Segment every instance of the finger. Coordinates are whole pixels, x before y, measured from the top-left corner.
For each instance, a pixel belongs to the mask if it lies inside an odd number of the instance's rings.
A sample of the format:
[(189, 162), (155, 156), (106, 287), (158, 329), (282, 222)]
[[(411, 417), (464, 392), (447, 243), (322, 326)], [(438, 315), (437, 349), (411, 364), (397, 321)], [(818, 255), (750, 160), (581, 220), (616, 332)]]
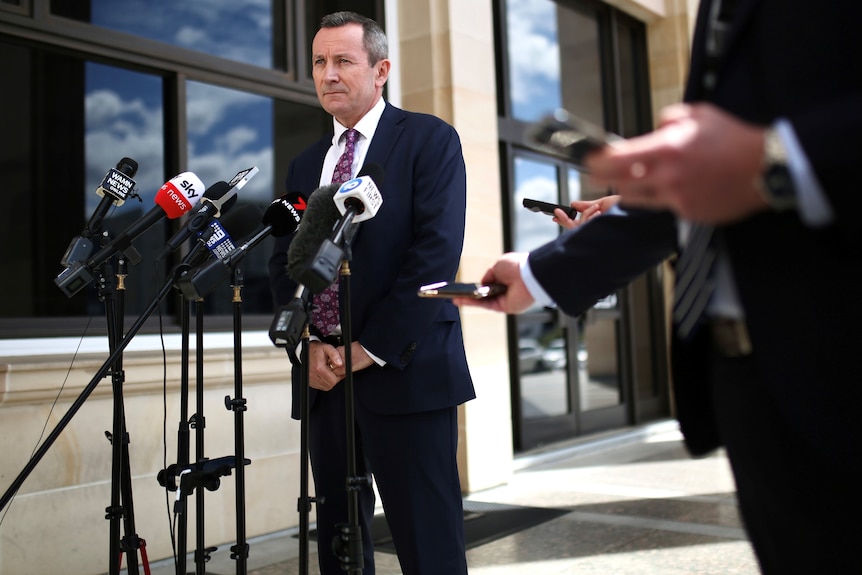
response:
[(659, 125), (663, 126), (692, 116), (693, 108), (688, 104), (680, 103), (678, 104), (670, 105), (662, 109), (660, 113)]

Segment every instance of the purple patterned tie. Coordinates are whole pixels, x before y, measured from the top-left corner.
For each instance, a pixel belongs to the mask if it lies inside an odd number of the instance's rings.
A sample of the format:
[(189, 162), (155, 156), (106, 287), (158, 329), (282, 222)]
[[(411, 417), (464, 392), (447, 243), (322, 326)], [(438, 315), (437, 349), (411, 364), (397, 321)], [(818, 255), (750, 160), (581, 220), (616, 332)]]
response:
[[(315, 304), (312, 315), (312, 322), (324, 336), (331, 334), (340, 323), (339, 314), (338, 277), (335, 282), (314, 298)], [(342, 135), (346, 140), (345, 149), (336, 165), (331, 182), (333, 184), (341, 184), (351, 179), (353, 161), (354, 157), (355, 144), (359, 134), (355, 129), (349, 129)]]

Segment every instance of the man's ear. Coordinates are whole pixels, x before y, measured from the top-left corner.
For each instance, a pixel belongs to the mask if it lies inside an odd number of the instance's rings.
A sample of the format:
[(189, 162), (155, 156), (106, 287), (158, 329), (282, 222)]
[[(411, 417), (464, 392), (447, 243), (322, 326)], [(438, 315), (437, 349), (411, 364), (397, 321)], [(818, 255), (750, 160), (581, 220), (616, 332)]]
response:
[(388, 59), (382, 59), (375, 65), (376, 73), (375, 82), (377, 86), (382, 87), (386, 83), (391, 67), (391, 61)]

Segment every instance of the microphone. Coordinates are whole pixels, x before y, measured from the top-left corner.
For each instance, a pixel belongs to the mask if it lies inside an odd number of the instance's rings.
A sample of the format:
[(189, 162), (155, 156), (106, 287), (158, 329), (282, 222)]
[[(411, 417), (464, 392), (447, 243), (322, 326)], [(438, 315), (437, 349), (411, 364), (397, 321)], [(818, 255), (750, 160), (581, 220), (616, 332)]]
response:
[[(308, 287), (312, 293), (319, 293), (332, 283), (341, 260), (333, 264), (333, 258), (329, 257), (322, 262), (318, 261), (317, 255), (322, 245), (326, 242), (339, 218), (338, 210), (333, 199), (339, 187), (336, 183), (316, 189), (309, 197), (306, 216), (295, 237), (288, 248), (288, 259), (287, 270), (290, 277), (297, 283)], [(323, 269), (318, 268), (323, 264)]]
[(117, 164), (115, 169), (109, 170), (99, 187), (96, 190), (96, 194), (101, 197), (109, 199), (114, 205), (119, 206), (123, 204), (134, 188), (136, 184), (133, 178), (137, 172), (138, 166), (136, 161), (127, 157), (123, 157)]
[[(231, 189), (225, 181), (218, 181), (206, 190), (197, 209), (192, 214), (184, 226), (168, 240), (165, 247), (155, 260), (159, 261), (179, 247), (185, 240), (203, 229), (215, 216), (221, 212), (220, 206), (211, 200), (218, 200), (227, 195)], [(231, 208), (237, 199), (235, 194), (225, 204), (223, 208), (225, 212)]]
[(262, 223), (266, 226), (272, 226), (271, 234), (276, 237), (280, 237), (292, 233), (297, 230), (307, 208), (307, 203), (305, 198), (298, 192), (289, 192), (272, 201), (265, 211), (262, 218)]
[(173, 273), (179, 287), (178, 280), (183, 276), (194, 271), (209, 260), (226, 258), (231, 252), (237, 249), (238, 240), (233, 238), (243, 238), (254, 232), (257, 227), (257, 220), (260, 215), (260, 210), (257, 206), (249, 204), (241, 204), (222, 217), (214, 220), (199, 233), (194, 246), (185, 260), (179, 264)]
[(263, 215), (257, 205), (249, 204), (248, 214), (243, 214), (243, 219), (250, 221), (262, 221), (265, 225), (259, 232), (242, 244), (227, 252), (227, 254), (210, 260), (195, 270), (191, 270), (180, 278), (178, 283), (182, 292), (187, 299), (201, 299), (230, 277), (232, 270), (236, 267), (249, 251), (270, 235), (279, 236), (290, 234), (297, 229), (302, 215), (296, 205), (305, 205), (300, 193), (292, 192), (274, 200)]
[[(357, 223), (374, 217), (382, 204), (382, 197), (375, 181), (383, 181), (383, 168), (377, 164), (370, 164), (362, 169), (357, 178), (341, 184), (321, 187), (310, 195), (304, 221), (288, 249), (288, 274), (299, 285), (292, 301), (277, 310), (269, 330), (269, 336), (275, 347), (295, 347), (308, 320), (305, 307), (311, 294), (320, 293), (334, 282), (345, 253), (340, 245), (346, 237), (345, 229), (351, 237)], [(358, 221), (357, 215), (365, 216)], [(339, 212), (344, 215), (339, 221)]]
[(363, 167), (357, 177), (342, 184), (335, 195), (334, 200), (339, 212), (344, 216), (351, 208), (355, 213), (352, 223), (357, 224), (372, 218), (376, 215), (384, 200), (377, 185), (382, 185), (384, 177), (384, 170), (379, 164), (373, 163)]
[(339, 218), (339, 214), (333, 198), (340, 186), (336, 183), (318, 188), (310, 194), (302, 223), (296, 233), (288, 249), (287, 273), (298, 285), (294, 298), (287, 304), (279, 307), (274, 316), (269, 332), (270, 339), (276, 347), (294, 347), (301, 337), (302, 330), (307, 322), (307, 315), (304, 308), (312, 292), (302, 284), (308, 266), (308, 261), (317, 251), (320, 246), (328, 237)]
[(288, 249), (288, 257), (287, 270), (290, 277), (299, 283), (303, 283), (297, 277), (305, 263), (314, 255), (323, 241), (330, 235), (335, 224), (339, 218), (338, 210), (333, 201), (334, 196), (339, 187), (336, 183), (319, 188), (310, 194), (308, 199), (304, 217)]
[(124, 252), (131, 263), (136, 265), (142, 258), (132, 245), (132, 241), (164, 217), (174, 219), (189, 211), (200, 199), (204, 186), (200, 179), (192, 172), (183, 172), (162, 185), (155, 197), (156, 206), (135, 222), (124, 232), (84, 262), (77, 262), (60, 273), (54, 281), (69, 298), (84, 287), (94, 278), (92, 270), (119, 252)]
[(383, 169), (378, 164), (372, 164), (360, 171), (360, 176), (341, 185), (333, 198), (336, 207), (345, 211), (332, 230), (331, 237), (324, 238), (318, 246), (315, 256), (297, 271), (297, 277), (291, 276), (299, 283), (303, 284), (315, 294), (324, 290), (336, 280), (337, 274), (344, 256), (345, 246), (349, 246), (358, 224), (356, 222), (357, 216), (363, 215), (362, 221), (374, 217), (382, 204), (382, 197), (372, 177), (365, 175), (369, 172), (377, 173), (377, 178), (382, 180)]
[(121, 206), (132, 192), (136, 183), (133, 178), (137, 171), (138, 165), (136, 161), (130, 158), (124, 157), (117, 163), (116, 167), (109, 170), (96, 190), (96, 194), (103, 197), (80, 235), (72, 239), (60, 262), (64, 267), (68, 267), (76, 262), (85, 260), (92, 254), (93, 244), (90, 238), (100, 230), (103, 219), (111, 205)]
[(203, 229), (212, 219), (221, 217), (222, 212), (226, 212), (237, 202), (237, 193), (259, 170), (256, 166), (242, 171), (235, 175), (230, 184), (222, 181), (217, 182), (208, 188), (201, 199), (201, 205), (197, 208), (183, 227), (172, 237), (168, 241), (165, 247), (156, 259), (160, 260), (179, 247), (185, 240)]

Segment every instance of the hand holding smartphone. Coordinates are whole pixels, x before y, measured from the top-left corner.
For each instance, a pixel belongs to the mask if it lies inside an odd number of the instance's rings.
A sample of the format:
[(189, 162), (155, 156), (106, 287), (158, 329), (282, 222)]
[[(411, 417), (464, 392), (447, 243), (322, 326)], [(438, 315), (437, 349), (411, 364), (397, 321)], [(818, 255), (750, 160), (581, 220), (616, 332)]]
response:
[(420, 287), (418, 291), (418, 295), (425, 298), (448, 299), (459, 297), (475, 299), (482, 299), (492, 297), (500, 294), (506, 292), (506, 286), (499, 284), (464, 283), (450, 282), (438, 282)]
[(522, 202), (522, 206), (534, 212), (540, 212), (554, 217), (554, 209), (560, 209), (564, 211), (570, 219), (575, 219), (578, 213), (574, 208), (560, 204), (555, 204), (527, 198), (524, 198)]

